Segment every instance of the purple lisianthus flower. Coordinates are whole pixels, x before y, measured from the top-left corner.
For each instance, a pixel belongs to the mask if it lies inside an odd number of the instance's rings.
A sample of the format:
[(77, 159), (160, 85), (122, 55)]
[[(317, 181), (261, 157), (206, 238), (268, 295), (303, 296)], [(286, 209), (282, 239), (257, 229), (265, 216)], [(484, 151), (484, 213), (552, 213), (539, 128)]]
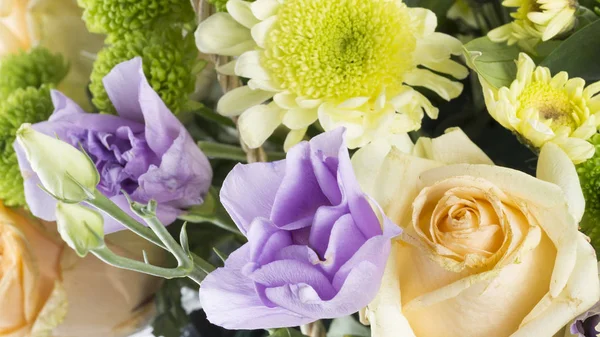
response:
[(576, 318), (572, 325), (570, 327), (570, 332), (578, 337), (596, 337), (600, 335), (600, 331), (598, 331), (596, 327), (600, 324), (600, 303), (597, 303), (585, 313)]
[(321, 319), (345, 316), (354, 313), (367, 305), (378, 291), (393, 237), (400, 233), (400, 229), (379, 211), (379, 217), (358, 185), (343, 138), (343, 128), (319, 135), (308, 142), (302, 142), (290, 150), (285, 160), (270, 163), (238, 164), (225, 180), (221, 193), (221, 201), (241, 231), (249, 239), (247, 243), (229, 256), (224, 267), (213, 272), (203, 281), (200, 291), (200, 300), (209, 320), (213, 323), (230, 329), (258, 329), (295, 326)]
[[(145, 203), (152, 199), (158, 201), (157, 216), (166, 225), (172, 223), (185, 208), (201, 203), (210, 186), (213, 172), (206, 157), (197, 146), (185, 128), (169, 110), (156, 92), (152, 89), (143, 73), (141, 58), (135, 58), (115, 66), (103, 80), (106, 90), (119, 116), (84, 112), (78, 105), (56, 90), (51, 93), (55, 109), (48, 121), (32, 125), (35, 130), (58, 138), (77, 147), (81, 145), (95, 163), (101, 178), (97, 189), (130, 214), (129, 204), (121, 191), (125, 191), (135, 201)], [(14, 146), (19, 160), (20, 169), (24, 179), (25, 195), (27, 203), (34, 215), (48, 221), (55, 220), (56, 201), (39, 188), (40, 180), (31, 168), (21, 147), (15, 142)], [(105, 233), (111, 233), (125, 228), (120, 223), (105, 215)]]

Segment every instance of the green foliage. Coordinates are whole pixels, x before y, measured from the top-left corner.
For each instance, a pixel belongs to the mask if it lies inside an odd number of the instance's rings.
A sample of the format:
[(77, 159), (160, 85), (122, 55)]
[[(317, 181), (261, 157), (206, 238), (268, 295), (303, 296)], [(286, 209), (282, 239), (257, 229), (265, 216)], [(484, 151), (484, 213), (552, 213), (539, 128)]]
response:
[(159, 33), (146, 31), (132, 32), (119, 39), (99, 52), (92, 71), (90, 89), (93, 96), (92, 102), (100, 112), (116, 113), (101, 80), (118, 64), (138, 56), (142, 57), (144, 72), (150, 84), (174, 114), (180, 112), (189, 99), (189, 95), (194, 89), (196, 74), (202, 69), (198, 66), (197, 53), (192, 33), (184, 37), (179, 29), (168, 29)]
[(0, 197), (7, 206), (21, 206), (25, 205), (23, 181), (19, 168), (17, 158), (12, 146), (15, 140), (15, 133), (22, 123), (36, 123), (46, 120), (51, 114), (54, 108), (50, 96), (49, 88), (44, 85), (39, 89), (31, 87), (24, 89), (17, 89), (0, 104)]
[(181, 288), (186, 286), (185, 279), (173, 279), (171, 280), (166, 280), (156, 296), (157, 315), (152, 323), (153, 331), (153, 336), (176, 337), (180, 337), (184, 327), (190, 323), (189, 317), (182, 306), (181, 292)]
[(548, 55), (540, 65), (547, 67), (555, 74), (560, 71), (564, 71), (568, 72), (570, 78), (576, 77), (580, 77), (589, 82), (600, 80), (600, 62), (598, 62), (598, 55), (600, 55), (600, 43), (596, 42), (600, 40), (600, 20), (596, 20), (586, 26), (572, 35), (562, 43)]
[(591, 138), (591, 142), (595, 145), (596, 149), (595, 155), (584, 163), (577, 165), (577, 170), (586, 204), (585, 212), (580, 225), (580, 230), (591, 238), (591, 242), (597, 253), (600, 254), (600, 134), (597, 134)]
[(12, 55), (4, 56), (0, 62), (0, 99), (5, 99), (9, 94), (18, 89), (22, 89), (30, 87), (38, 88), (45, 84), (52, 85), (56, 85), (65, 77), (68, 72), (69, 68), (68, 62), (59, 54), (53, 54), (45, 48), (40, 47), (36, 47), (27, 52), (23, 52)]
[(216, 10), (219, 12), (225, 12), (227, 11), (226, 6), (228, 0), (208, 0), (208, 2), (215, 6)]
[(189, 0), (78, 0), (79, 4), (84, 10), (83, 18), (89, 30), (94, 33), (115, 34), (120, 35), (127, 32), (146, 30), (155, 30), (168, 23), (185, 23), (192, 22), (195, 18), (195, 13)]
[(509, 86), (516, 77), (517, 69), (515, 61), (518, 57), (520, 50), (517, 46), (507, 46), (506, 44), (495, 43), (485, 36), (468, 42), (464, 47), (464, 55), (467, 60), (467, 64), (489, 83), (497, 88), (505, 86)]

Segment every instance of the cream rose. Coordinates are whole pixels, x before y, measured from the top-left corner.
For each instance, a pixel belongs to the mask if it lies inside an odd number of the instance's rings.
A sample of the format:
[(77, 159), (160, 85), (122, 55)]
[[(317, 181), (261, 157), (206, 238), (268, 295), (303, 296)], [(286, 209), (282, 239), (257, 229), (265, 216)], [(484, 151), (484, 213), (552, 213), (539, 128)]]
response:
[[(121, 337), (130, 335), (151, 318), (154, 310), (153, 297), (161, 283), (161, 279), (108, 266), (90, 254), (82, 260), (61, 241), (52, 223), (43, 223), (19, 212), (6, 208), (0, 204), (0, 337), (71, 337), (75, 336), (98, 337)], [(126, 231), (113, 234), (106, 237), (107, 242), (116, 253), (132, 258), (138, 255), (143, 250), (150, 254), (150, 260), (159, 264), (164, 257), (164, 251), (131, 233)]]
[(460, 131), (456, 130), (435, 139), (422, 138), (415, 146), (414, 155), (405, 154), (384, 144), (374, 143), (358, 151), (352, 160), (362, 188), (378, 201), (388, 216), (404, 229), (401, 239), (395, 242), (378, 296), (366, 309), (365, 318), (371, 324), (373, 337), (525, 337), (551, 337), (573, 318), (593, 305), (600, 297), (595, 251), (577, 229), (584, 207), (584, 201), (575, 168), (565, 153), (553, 144), (545, 145), (540, 154), (536, 178), (515, 170), (494, 166), (490, 159)]

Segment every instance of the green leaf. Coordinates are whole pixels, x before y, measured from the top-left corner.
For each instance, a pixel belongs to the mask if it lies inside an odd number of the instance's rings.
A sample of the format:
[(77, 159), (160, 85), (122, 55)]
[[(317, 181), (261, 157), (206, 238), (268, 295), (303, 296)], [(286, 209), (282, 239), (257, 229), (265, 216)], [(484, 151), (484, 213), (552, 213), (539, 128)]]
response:
[(273, 330), (269, 336), (270, 337), (306, 337), (301, 332), (295, 329), (291, 328), (280, 328), (282, 329), (277, 329)]
[(494, 87), (499, 88), (505, 86), (509, 86), (516, 77), (517, 69), (515, 61), (521, 51), (516, 45), (510, 46), (493, 42), (486, 37), (482, 37), (465, 44), (463, 53), (467, 61), (468, 66), (474, 70)]
[(600, 56), (600, 30), (600, 20), (596, 20), (571, 36), (546, 57), (540, 65), (550, 68), (551, 72), (555, 74), (561, 71), (567, 71), (570, 78), (576, 77), (580, 77), (584, 79), (588, 82), (594, 82), (600, 80), (600, 63), (598, 59)]
[(227, 212), (219, 201), (217, 188), (211, 187), (208, 194), (205, 197), (203, 204), (191, 208), (184, 214), (178, 217), (182, 220), (194, 223), (209, 222), (220, 228), (224, 229), (241, 237), (243, 236), (238, 229)]

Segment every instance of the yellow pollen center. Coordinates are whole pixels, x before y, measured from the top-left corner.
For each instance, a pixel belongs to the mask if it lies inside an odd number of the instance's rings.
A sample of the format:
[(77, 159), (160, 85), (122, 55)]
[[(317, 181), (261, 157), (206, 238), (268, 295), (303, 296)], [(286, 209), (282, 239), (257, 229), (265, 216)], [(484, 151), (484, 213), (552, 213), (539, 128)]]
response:
[(567, 92), (553, 87), (549, 83), (541, 82), (534, 82), (526, 86), (518, 98), (520, 105), (517, 115), (522, 119), (528, 109), (533, 108), (537, 113), (539, 118), (545, 121), (552, 120), (552, 130), (559, 126), (568, 126), (573, 130), (577, 128), (581, 122), (579, 117), (576, 112), (576, 109)]
[(383, 88), (390, 91), (398, 90), (402, 83), (402, 75), (415, 67), (413, 60), (413, 53), (416, 47), (416, 40), (406, 6), (399, 1), (381, 0), (285, 0), (277, 14), (277, 21), (267, 36), (262, 62), (264, 67), (276, 78), (283, 88), (299, 96), (310, 98), (346, 98), (377, 95)]

